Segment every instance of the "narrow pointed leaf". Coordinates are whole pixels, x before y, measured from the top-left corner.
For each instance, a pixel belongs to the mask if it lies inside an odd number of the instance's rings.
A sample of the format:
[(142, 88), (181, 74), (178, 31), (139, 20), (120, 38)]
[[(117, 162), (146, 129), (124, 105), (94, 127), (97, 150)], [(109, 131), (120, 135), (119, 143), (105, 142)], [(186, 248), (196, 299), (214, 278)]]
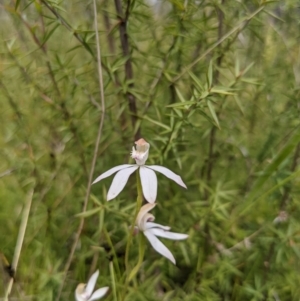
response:
[(42, 44), (43, 45), (46, 43), (55, 31), (60, 25), (61, 24), (56, 24), (50, 31), (45, 34)]
[(251, 69), (254, 64), (254, 62), (250, 63), (243, 71), (243, 76), (245, 74)]
[(236, 95), (235, 94), (234, 98), (236, 102), (236, 103), (243, 115), (244, 115), (244, 110), (240, 101), (239, 97)]
[(16, 0), (15, 6), (15, 10), (17, 10), (19, 6), (20, 2), (20, 0)]
[(271, 176), (278, 169), (281, 164), (293, 151), (297, 146), (298, 143), (300, 143), (300, 131), (298, 126), (295, 130), (294, 134), (287, 143), (277, 154), (272, 161), (266, 168), (263, 172), (261, 176), (255, 181), (252, 189), (247, 198), (249, 200), (253, 200), (258, 193), (260, 192), (262, 187), (265, 183)]
[(207, 75), (208, 87), (210, 88), (212, 87), (213, 77), (213, 72), (212, 61), (211, 59), (209, 66)]
[(196, 85), (197, 90), (200, 92), (203, 90), (203, 87), (201, 83), (199, 78), (193, 73), (190, 71), (188, 71), (189, 74), (191, 78), (192, 78)]
[(154, 120), (147, 116), (144, 116), (143, 119), (147, 120), (152, 123), (167, 130), (167, 131), (171, 131), (171, 128), (168, 126), (156, 120)]
[(240, 67), (239, 58), (237, 58), (235, 64), (235, 77), (239, 77), (240, 75)]
[(186, 101), (181, 93), (177, 87), (175, 87), (176, 94), (178, 95), (180, 101), (182, 102), (186, 102)]
[(173, 104), (169, 105), (168, 105), (165, 107), (172, 108), (176, 108), (180, 109), (182, 107), (184, 108), (185, 106), (189, 106), (197, 103), (197, 101), (187, 101), (183, 102)]
[(81, 213), (75, 215), (75, 217), (85, 218), (93, 215), (97, 213), (102, 210), (102, 207), (98, 207)]
[(220, 87), (214, 87), (216, 88), (212, 88), (210, 91), (210, 93), (213, 93), (225, 95), (234, 95), (236, 94)]
[(215, 112), (214, 106), (212, 105), (211, 101), (207, 100), (207, 104), (211, 114), (218, 128), (220, 129), (219, 121), (217, 116)]

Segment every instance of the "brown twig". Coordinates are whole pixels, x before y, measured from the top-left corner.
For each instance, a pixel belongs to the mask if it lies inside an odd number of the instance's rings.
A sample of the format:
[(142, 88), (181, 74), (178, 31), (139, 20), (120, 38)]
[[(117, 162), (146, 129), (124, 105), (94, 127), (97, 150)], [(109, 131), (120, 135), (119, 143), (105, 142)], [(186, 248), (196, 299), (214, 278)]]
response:
[[(210, 133), (209, 139), (209, 143), (208, 158), (206, 162), (207, 165), (206, 170), (206, 185), (210, 186), (212, 176), (212, 172), (214, 164), (214, 156), (215, 158), (214, 150), (214, 146), (216, 139), (216, 126), (213, 126)], [(211, 254), (212, 248), (212, 238), (210, 232), (210, 226), (208, 221), (207, 221), (204, 228), (204, 232), (206, 237), (204, 247), (206, 257)], [(218, 42), (220, 42), (222, 38), (223, 34), (223, 28), (224, 14), (220, 8), (217, 8), (218, 14)], [(221, 46), (219, 43), (216, 50), (220, 52), (220, 54), (216, 63), (217, 67), (214, 76), (214, 84), (218, 83), (219, 77), (219, 68), (221, 65), (222, 59), (225, 54), (226, 53), (221, 51)], [(209, 200), (209, 192), (206, 188), (205, 192), (204, 199)], [(221, 4), (222, 6), (226, 0), (222, 0)], [(219, 112), (220, 115), (220, 109)]]
[[(106, 30), (106, 36), (109, 48), (110, 54), (111, 54), (115, 55), (116, 51), (115, 41), (112, 34), (112, 29), (108, 13), (106, 9), (104, 9), (103, 12), (104, 25)], [(126, 129), (128, 123), (127, 120), (126, 116), (126, 112), (122, 111), (122, 112), (119, 119), (118, 120), (120, 124), (121, 128), (122, 131)], [(119, 93), (121, 94), (121, 88), (120, 90), (121, 84), (117, 74), (115, 71), (115, 80), (114, 84), (120, 91)], [(124, 144), (126, 144), (126, 137), (123, 136), (125, 135), (121, 135)], [(105, 7), (107, 6), (110, 1), (111, 0), (106, 0), (104, 3)]]
[[(126, 81), (132, 81), (133, 79), (133, 72), (132, 61), (130, 57), (130, 52), (127, 28), (128, 19), (130, 14), (130, 9), (129, 11), (131, 1), (127, 0), (127, 5), (125, 14), (124, 16), (123, 11), (122, 4), (120, 0), (115, 0), (115, 5), (119, 20), (120, 24), (119, 25), (120, 40), (124, 57), (128, 57), (125, 64), (125, 77)], [(126, 93), (127, 101), (128, 99), (129, 108), (131, 115), (132, 126), (134, 130), (137, 120), (137, 110), (136, 99), (134, 95), (130, 91), (135, 85), (131, 82), (128, 85), (129, 89)], [(139, 127), (134, 135), (135, 140), (139, 139), (141, 134)]]
[[(212, 176), (212, 172), (215, 160), (214, 159), (215, 154), (214, 153), (214, 147), (216, 136), (216, 126), (213, 126), (210, 133), (209, 140), (209, 146), (208, 155), (207, 166), (206, 171), (207, 169), (206, 177), (207, 185), (209, 185), (211, 181)], [(214, 84), (218, 83), (220, 73), (219, 72), (219, 67), (221, 66), (222, 60), (225, 54), (225, 53), (221, 51), (221, 46), (220, 43), (217, 47), (217, 51), (221, 52), (220, 53), (216, 62), (216, 70), (214, 76)], [(223, 35), (223, 29), (224, 15), (223, 11), (219, 8), (217, 8), (218, 22), (218, 41), (220, 41)], [(208, 192), (209, 191), (205, 190), (206, 194), (205, 199), (209, 198), (208, 197)], [(225, 1), (226, 0), (222, 0), (220, 5), (223, 5)], [(217, 114), (218, 118), (220, 114), (220, 109)]]

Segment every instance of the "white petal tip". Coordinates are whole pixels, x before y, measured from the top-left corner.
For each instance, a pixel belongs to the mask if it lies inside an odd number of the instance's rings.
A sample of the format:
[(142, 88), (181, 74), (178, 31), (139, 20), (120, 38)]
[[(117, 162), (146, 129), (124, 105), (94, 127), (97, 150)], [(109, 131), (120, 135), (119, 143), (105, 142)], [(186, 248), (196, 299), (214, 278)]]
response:
[(101, 288), (95, 291), (92, 295), (88, 300), (91, 300), (92, 301), (101, 299), (107, 292), (109, 289), (109, 287), (104, 287), (102, 288)]
[(174, 238), (170, 238), (173, 240), (183, 240), (187, 239), (189, 235), (187, 234), (175, 233), (175, 234)]
[(182, 180), (180, 176), (179, 179), (177, 182), (177, 184), (186, 189), (187, 189), (187, 186), (186, 185)]
[(187, 234), (177, 233), (184, 239), (188, 238), (189, 234)]
[(168, 259), (175, 265), (176, 265), (176, 261), (173, 255), (172, 254), (172, 258), (171, 256), (165, 257)]

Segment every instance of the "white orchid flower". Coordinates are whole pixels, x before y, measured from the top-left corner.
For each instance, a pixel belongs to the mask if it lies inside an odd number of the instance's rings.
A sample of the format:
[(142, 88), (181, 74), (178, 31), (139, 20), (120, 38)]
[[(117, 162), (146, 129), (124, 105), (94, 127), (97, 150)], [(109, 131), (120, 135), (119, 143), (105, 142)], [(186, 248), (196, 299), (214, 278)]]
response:
[(90, 278), (87, 284), (81, 283), (77, 286), (75, 293), (76, 300), (79, 301), (90, 301), (97, 300), (103, 297), (107, 292), (109, 288), (110, 287), (104, 287), (97, 290), (93, 293), (94, 288), (99, 274), (99, 270), (97, 270)]
[(140, 177), (142, 186), (143, 193), (146, 200), (150, 203), (154, 203), (156, 199), (157, 193), (157, 178), (154, 170), (161, 173), (174, 181), (179, 185), (185, 188), (187, 188), (180, 176), (176, 174), (167, 168), (162, 166), (152, 165), (144, 165), (148, 157), (150, 145), (142, 138), (135, 142), (136, 146), (136, 150), (134, 146), (131, 153), (131, 157), (136, 160), (136, 164), (125, 164), (117, 166), (105, 172), (95, 179), (93, 184), (98, 182), (105, 178), (110, 176), (115, 173), (116, 173), (108, 192), (107, 197), (107, 201), (108, 201), (114, 198), (122, 191), (126, 184), (130, 175), (139, 168)]
[(155, 218), (152, 214), (148, 213), (152, 209), (156, 206), (155, 202), (154, 204), (149, 203), (143, 206), (142, 206), (137, 216), (136, 223), (136, 228), (144, 234), (154, 249), (163, 256), (170, 260), (174, 264), (176, 264), (175, 258), (168, 248), (156, 237), (160, 237), (167, 238), (173, 240), (185, 240), (188, 236), (187, 234), (183, 234), (171, 232), (168, 231), (171, 229), (169, 226), (164, 226), (153, 222)]

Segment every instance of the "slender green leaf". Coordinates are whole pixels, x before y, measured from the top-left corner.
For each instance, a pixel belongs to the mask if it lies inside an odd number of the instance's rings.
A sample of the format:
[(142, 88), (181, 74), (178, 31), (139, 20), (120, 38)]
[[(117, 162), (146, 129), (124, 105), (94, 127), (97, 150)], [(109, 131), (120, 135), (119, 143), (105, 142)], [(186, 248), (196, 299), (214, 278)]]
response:
[(96, 214), (97, 213), (102, 210), (102, 207), (97, 207), (99, 208), (95, 208), (81, 213), (76, 214), (75, 217), (84, 218), (89, 217)]
[(16, 0), (15, 5), (15, 10), (17, 10), (19, 6), (20, 2), (20, 0)]
[(227, 95), (235, 95), (235, 93), (227, 91), (224, 89), (217, 88), (213, 88), (209, 91), (212, 93)]
[(218, 128), (220, 129), (219, 121), (217, 115), (215, 111), (214, 106), (210, 100), (207, 100), (207, 104), (211, 114)]
[(185, 106), (189, 106), (197, 103), (197, 101), (184, 101), (186, 102), (177, 103), (165, 106), (171, 108), (182, 108), (180, 107), (184, 108)]
[(203, 90), (203, 87), (200, 80), (193, 72), (189, 71), (188, 72), (188, 73), (193, 80), (196, 85), (197, 90), (200, 92)]
[(46, 32), (46, 33), (43, 40), (42, 44), (44, 45), (49, 39), (55, 31), (55, 30), (61, 25), (57, 24), (48, 32)]
[(177, 94), (181, 102), (186, 102), (186, 101), (177, 87), (175, 87), (176, 94)]
[(146, 115), (142, 117), (144, 118), (142, 119), (144, 119), (152, 123), (153, 124), (154, 124), (167, 130), (167, 131), (171, 131), (171, 128), (168, 126), (158, 121), (151, 118)]
[(210, 89), (212, 87), (213, 83), (213, 70), (212, 59), (209, 64), (209, 66), (207, 74), (207, 80), (208, 88)]
[(254, 198), (254, 196), (258, 194), (262, 187), (265, 183), (270, 177), (279, 167), (282, 163), (294, 150), (298, 143), (300, 143), (300, 134), (299, 127), (297, 127), (294, 131), (293, 135), (284, 147), (277, 154), (272, 161), (263, 172), (261, 176), (256, 180), (254, 184), (250, 194), (248, 195), (248, 199), (250, 200)]

